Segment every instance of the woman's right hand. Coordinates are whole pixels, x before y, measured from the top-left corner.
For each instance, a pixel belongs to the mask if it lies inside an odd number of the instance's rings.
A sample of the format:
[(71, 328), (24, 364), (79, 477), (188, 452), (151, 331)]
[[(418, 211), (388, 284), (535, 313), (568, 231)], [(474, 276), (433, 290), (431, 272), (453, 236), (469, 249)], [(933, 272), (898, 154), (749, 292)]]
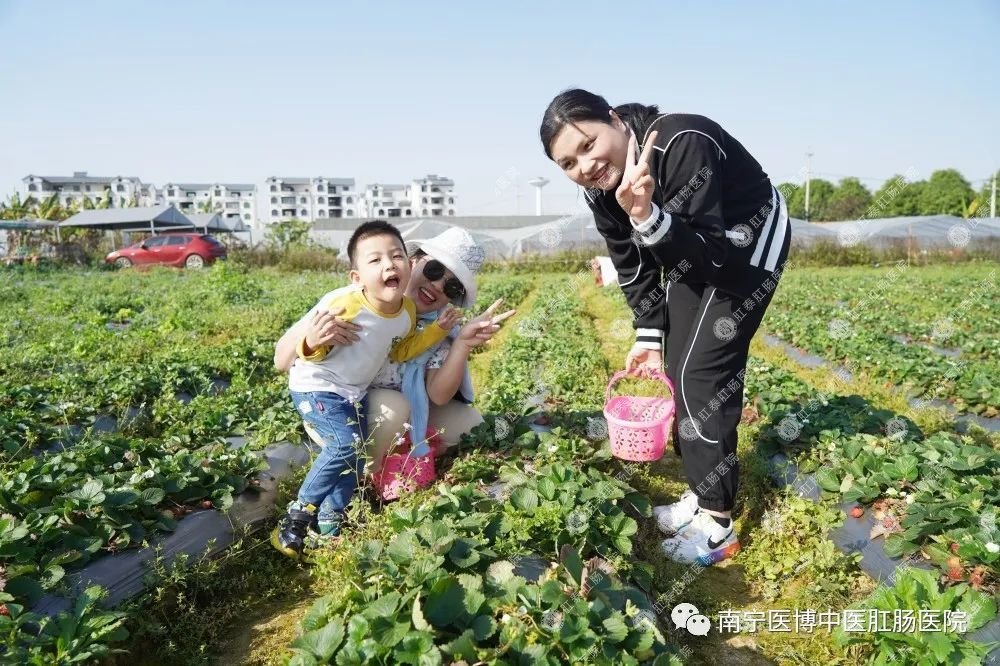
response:
[(322, 346), (338, 346), (349, 345), (359, 340), (357, 333), (362, 328), (355, 323), (337, 318), (346, 310), (342, 307), (332, 311), (319, 310), (313, 314), (306, 327), (305, 342), (309, 350), (315, 350)]
[(504, 300), (500, 297), (480, 315), (470, 321), (460, 329), (456, 341), (470, 350), (490, 340), (500, 327), (500, 323), (515, 314), (516, 310), (508, 310), (498, 315), (494, 314)]
[(652, 207), (651, 203), (655, 188), (654, 178), (650, 174), (650, 164), (653, 154), (653, 148), (659, 132), (654, 130), (649, 136), (643, 149), (640, 154), (636, 136), (631, 134), (628, 144), (625, 166), (621, 181), (616, 191), (616, 198), (620, 206), (630, 217), (634, 224), (645, 220), (652, 214)]
[(636, 342), (626, 357), (625, 366), (626, 371), (648, 377), (654, 372), (662, 372), (662, 354), (660, 350), (649, 349), (641, 347)]

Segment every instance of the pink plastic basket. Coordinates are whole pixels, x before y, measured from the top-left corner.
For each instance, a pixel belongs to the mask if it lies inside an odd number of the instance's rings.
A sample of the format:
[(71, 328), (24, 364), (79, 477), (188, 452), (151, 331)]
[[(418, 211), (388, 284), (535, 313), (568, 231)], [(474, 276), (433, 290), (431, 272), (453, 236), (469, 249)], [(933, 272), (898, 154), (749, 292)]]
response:
[(607, 420), (612, 454), (617, 458), (630, 461), (654, 461), (662, 457), (666, 444), (669, 440), (675, 410), (673, 384), (663, 373), (657, 372), (651, 376), (667, 384), (671, 398), (655, 397), (611, 396), (612, 385), (629, 373), (620, 370), (612, 376), (607, 386), (603, 413)]
[(435, 481), (435, 475), (434, 456), (410, 456), (406, 453), (397, 453), (385, 456), (381, 470), (371, 476), (373, 484), (382, 499), (386, 501), (397, 499), (403, 495), (417, 489), (427, 487)]

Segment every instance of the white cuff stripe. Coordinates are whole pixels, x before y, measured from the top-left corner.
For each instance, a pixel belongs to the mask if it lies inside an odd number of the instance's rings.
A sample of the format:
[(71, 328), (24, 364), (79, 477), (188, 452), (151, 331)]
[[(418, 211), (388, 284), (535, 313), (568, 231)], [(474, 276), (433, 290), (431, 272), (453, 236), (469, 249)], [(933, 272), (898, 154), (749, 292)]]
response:
[(666, 235), (670, 228), (671, 224), (671, 215), (668, 213), (663, 213), (663, 219), (659, 225), (651, 234), (641, 236), (641, 237), (645, 245), (652, 245), (658, 242)]

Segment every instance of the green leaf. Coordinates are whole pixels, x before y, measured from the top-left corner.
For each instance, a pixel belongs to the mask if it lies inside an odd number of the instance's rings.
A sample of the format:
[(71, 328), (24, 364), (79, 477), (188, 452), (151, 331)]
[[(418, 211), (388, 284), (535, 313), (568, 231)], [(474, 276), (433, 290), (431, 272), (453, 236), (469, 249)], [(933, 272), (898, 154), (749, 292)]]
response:
[(426, 606), (426, 616), (429, 622), (439, 628), (445, 627), (453, 622), (462, 613), (464, 592), (456, 579), (449, 575), (436, 581), (427, 597)]
[(74, 562), (82, 558), (82, 553), (78, 550), (67, 550), (57, 554), (48, 561), (47, 565), (62, 565)]
[(455, 541), (448, 554), (449, 558), (460, 568), (467, 568), (480, 561), (480, 555), (475, 548), (476, 542), (470, 539), (460, 539)]
[(412, 561), (414, 554), (420, 547), (412, 531), (407, 530), (394, 537), (387, 547), (386, 551), (390, 558), (397, 564), (401, 566), (406, 564)]
[(106, 493), (106, 502), (111, 506), (115, 506), (115, 507), (135, 504), (139, 499), (139, 494), (131, 489), (121, 489)]
[(464, 659), (471, 662), (477, 660), (477, 647), (474, 641), (474, 631), (471, 629), (466, 629), (460, 636), (444, 646), (443, 651), (447, 654), (451, 655), (454, 659)]
[(302, 627), (307, 631), (311, 631), (317, 629), (326, 624), (329, 620), (329, 616), (333, 607), (333, 600), (332, 596), (325, 596), (316, 601), (309, 609), (301, 622)]
[(556, 484), (549, 478), (546, 477), (539, 480), (536, 487), (539, 495), (546, 500), (554, 500), (556, 496), (557, 490)]
[(460, 583), (465, 590), (469, 591), (473, 590), (477, 591), (481, 591), (483, 587), (483, 581), (480, 575), (462, 573), (457, 576)]
[(430, 625), (425, 618), (421, 606), (419, 594), (414, 600), (411, 616), (414, 628), (421, 632), (430, 629)]
[(377, 598), (368, 605), (364, 612), (365, 616), (374, 619), (389, 617), (394, 615), (399, 606), (401, 600), (401, 596), (397, 591), (392, 591)]
[(913, 552), (917, 550), (917, 546), (912, 544), (905, 539), (902, 535), (898, 534), (891, 534), (886, 536), (884, 544), (884, 551), (886, 555), (891, 558), (900, 557), (909, 550)]
[(30, 576), (17, 576), (7, 581), (5, 591), (13, 595), (19, 599), (25, 600), (29, 606), (33, 605), (44, 594), (43, 589), (39, 582)]
[(949, 655), (952, 653), (954, 646), (953, 642), (942, 632), (925, 632), (923, 635), (925, 645), (930, 649), (937, 659), (937, 663), (944, 664), (949, 663)]
[(955, 609), (967, 613), (969, 631), (977, 629), (997, 615), (997, 603), (993, 598), (979, 591), (970, 588), (960, 599)]
[(90, 504), (99, 504), (105, 501), (105, 495), (103, 492), (103, 485), (101, 481), (97, 479), (90, 479), (85, 483), (83, 487), (75, 491), (68, 493), (66, 497)]
[(162, 488), (154, 487), (148, 488), (141, 491), (140, 498), (143, 503), (156, 506), (163, 501), (165, 497), (165, 493)]
[(423, 523), (417, 531), (417, 535), (421, 537), (428, 545), (433, 550), (438, 553), (444, 553), (448, 551), (456, 536), (447, 524), (442, 521), (432, 521)]
[(473, 621), (471, 626), (474, 632), (477, 641), (484, 641), (495, 633), (497, 626), (496, 622), (490, 615), (478, 615)]
[(627, 494), (624, 498), (625, 501), (632, 505), (635, 510), (643, 517), (650, 517), (652, 514), (650, 500), (643, 494), (636, 492), (632, 492)]
[(510, 500), (511, 504), (516, 508), (527, 513), (532, 513), (538, 507), (538, 496), (531, 488), (521, 487), (513, 491)]
[(838, 493), (840, 488), (840, 481), (835, 472), (828, 467), (821, 467), (814, 475), (816, 482), (822, 489), (832, 493)]
[(612, 542), (618, 551), (626, 555), (631, 554), (633, 548), (631, 539), (624, 536), (616, 536), (612, 538)]
[(614, 643), (619, 643), (625, 639), (629, 633), (629, 629), (625, 622), (621, 613), (617, 611), (609, 617), (603, 620), (602, 624), (606, 632), (605, 638)]
[(49, 565), (42, 574), (40, 583), (44, 589), (50, 589), (53, 587), (64, 577), (65, 573), (63, 567), (56, 565)]
[(232, 493), (228, 491), (213, 495), (213, 504), (214, 508), (220, 511), (225, 512), (229, 510), (232, 507), (234, 500)]
[(582, 585), (583, 567), (583, 562), (577, 550), (571, 544), (566, 544), (560, 550), (560, 562), (569, 574), (574, 583), (579, 586)]
[(463, 603), (464, 609), (469, 615), (474, 616), (486, 601), (486, 597), (480, 590), (465, 588)]
[(321, 662), (328, 661), (343, 641), (344, 637), (344, 628), (342, 623), (339, 619), (335, 619), (321, 628), (307, 633), (294, 640), (291, 644), (292, 647), (305, 650)]
[(900, 472), (901, 478), (911, 482), (916, 480), (919, 473), (918, 468), (919, 462), (916, 456), (910, 455), (902, 455), (896, 461), (896, 465)]
[(442, 662), (440, 652), (433, 642), (433, 638), (430, 634), (423, 632), (410, 632), (397, 646), (393, 653), (393, 658), (390, 663), (433, 666)]
[(638, 530), (638, 525), (636, 521), (622, 513), (619, 513), (610, 517), (608, 522), (612, 529), (613, 533), (619, 536), (630, 536), (636, 534)]

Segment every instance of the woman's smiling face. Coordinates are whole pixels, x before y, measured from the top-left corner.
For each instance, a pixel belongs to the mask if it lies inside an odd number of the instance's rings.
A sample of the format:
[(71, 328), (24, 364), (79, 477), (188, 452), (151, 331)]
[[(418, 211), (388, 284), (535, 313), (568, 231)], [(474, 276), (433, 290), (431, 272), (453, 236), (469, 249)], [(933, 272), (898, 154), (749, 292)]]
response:
[(584, 187), (601, 189), (607, 191), (616, 188), (620, 181), (625, 164), (629, 136), (617, 116), (613, 116), (610, 124), (591, 120), (565, 124), (551, 141), (550, 150), (553, 160), (573, 182)]
[(451, 302), (444, 293), (444, 284), (446, 280), (455, 276), (450, 270), (446, 270), (442, 278), (432, 282), (424, 276), (423, 269), (426, 262), (434, 257), (424, 255), (417, 258), (411, 259), (412, 269), (410, 279), (404, 293), (415, 302), (417, 312), (422, 314), (442, 309)]

